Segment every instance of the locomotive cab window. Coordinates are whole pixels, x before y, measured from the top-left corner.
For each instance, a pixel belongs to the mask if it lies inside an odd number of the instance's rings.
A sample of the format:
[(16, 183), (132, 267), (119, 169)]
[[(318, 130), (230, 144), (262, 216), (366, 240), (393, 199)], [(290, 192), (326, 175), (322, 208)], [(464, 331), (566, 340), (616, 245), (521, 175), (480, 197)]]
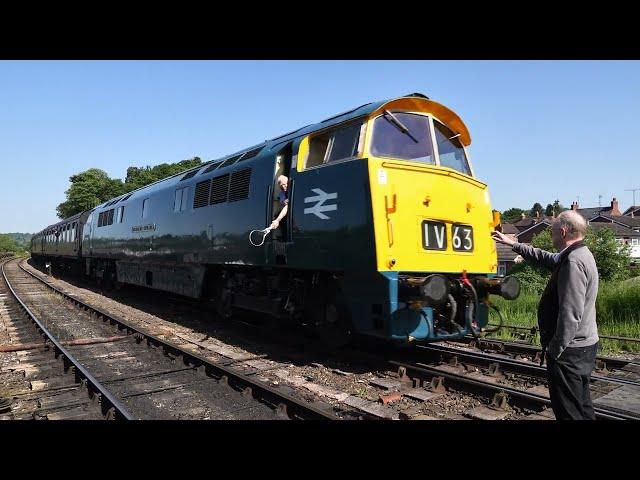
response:
[(174, 200), (174, 212), (179, 212), (187, 210), (187, 203), (189, 187), (185, 187), (176, 190)]
[(124, 212), (124, 206), (121, 206), (117, 208), (116, 223), (121, 223), (123, 222)]
[(454, 134), (448, 127), (434, 119), (435, 134), (439, 155), (440, 165), (454, 169), (467, 175), (471, 175), (471, 171), (465, 153), (465, 151), (459, 139), (459, 135)]
[(142, 205), (142, 218), (147, 218), (149, 211), (149, 198), (145, 199), (144, 198)]
[(362, 134), (364, 128), (364, 124), (358, 122), (325, 132), (309, 139), (309, 151), (306, 162), (305, 168), (309, 168), (351, 158), (357, 156), (362, 150), (361, 146)]
[(429, 116), (398, 112), (386, 112), (374, 121), (373, 136), (371, 147), (371, 152), (374, 156), (395, 158), (435, 165), (435, 159), (431, 140)]

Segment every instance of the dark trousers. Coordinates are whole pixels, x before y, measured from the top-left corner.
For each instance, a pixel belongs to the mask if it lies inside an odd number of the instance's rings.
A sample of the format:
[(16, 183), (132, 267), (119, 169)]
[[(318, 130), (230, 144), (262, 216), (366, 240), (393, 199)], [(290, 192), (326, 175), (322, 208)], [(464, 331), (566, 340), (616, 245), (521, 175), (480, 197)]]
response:
[(557, 420), (595, 420), (595, 414), (590, 395), (589, 387), (591, 374), (595, 366), (595, 360), (598, 347), (597, 343), (591, 346), (575, 348), (566, 348), (557, 360), (547, 358), (547, 373), (550, 397), (553, 410)]

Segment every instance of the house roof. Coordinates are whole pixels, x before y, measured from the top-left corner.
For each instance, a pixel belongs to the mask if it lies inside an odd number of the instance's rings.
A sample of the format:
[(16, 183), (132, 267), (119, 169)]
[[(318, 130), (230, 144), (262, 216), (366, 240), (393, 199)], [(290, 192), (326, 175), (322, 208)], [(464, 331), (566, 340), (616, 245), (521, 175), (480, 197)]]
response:
[(518, 234), (519, 232), (518, 228), (513, 224), (509, 223), (503, 223), (502, 226), (502, 233), (507, 234)]
[(576, 210), (579, 214), (581, 214), (585, 219), (589, 220), (594, 217), (600, 214), (605, 214), (611, 211), (613, 207), (602, 207), (584, 208), (580, 208)]
[(548, 220), (544, 219), (540, 222), (538, 222), (523, 230), (518, 233), (518, 237), (519, 236), (535, 228), (540, 226), (544, 226), (544, 228), (551, 226), (551, 222)]
[(600, 222), (594, 222), (589, 225), (592, 230), (597, 231), (607, 228), (613, 230), (616, 237), (640, 237), (640, 232), (636, 232), (631, 228), (627, 226), (616, 223)]
[(545, 221), (549, 224), (553, 218), (552, 216), (542, 216), (540, 217), (527, 217), (518, 221), (512, 224), (517, 228), (520, 233), (541, 222)]
[(631, 206), (621, 214), (625, 216), (627, 215), (630, 215), (633, 210), (634, 214), (640, 214), (640, 205), (636, 205), (638, 206)]
[(601, 214), (589, 219), (589, 222), (598, 223), (603, 223), (595, 220), (599, 218), (604, 219), (608, 222), (613, 222), (624, 225), (630, 227), (640, 227), (640, 217), (620, 216), (614, 216), (603, 214)]

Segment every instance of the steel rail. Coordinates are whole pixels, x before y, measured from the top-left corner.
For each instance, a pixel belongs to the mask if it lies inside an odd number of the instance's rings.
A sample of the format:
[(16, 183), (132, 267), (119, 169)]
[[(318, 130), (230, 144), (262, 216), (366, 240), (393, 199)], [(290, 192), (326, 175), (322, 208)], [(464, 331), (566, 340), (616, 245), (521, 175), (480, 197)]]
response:
[[(480, 338), (480, 343), (476, 345), (481, 349), (487, 346), (500, 346), (500, 351), (505, 352), (529, 355), (534, 355), (542, 351), (540, 347), (529, 343), (513, 342), (504, 340), (496, 339)], [(620, 368), (628, 364), (640, 365), (640, 362), (612, 357), (597, 355), (596, 359), (611, 365), (615, 368)], [(459, 339), (453, 339), (449, 341), (466, 344), (476, 343), (476, 339), (470, 336)]]
[[(542, 378), (546, 378), (547, 368), (536, 364), (532, 362), (524, 362), (485, 353), (480, 353), (468, 352), (452, 347), (448, 347), (440, 345), (420, 345), (416, 347), (420, 350), (444, 354), (470, 360), (475, 363), (485, 366), (489, 366), (493, 363), (497, 363), (506, 366), (508, 371), (527, 375), (531, 375)], [(640, 381), (628, 380), (616, 377), (605, 376), (598, 374), (592, 374), (590, 379), (616, 384), (640, 386)]]
[[(550, 399), (544, 396), (520, 390), (510, 387), (496, 384), (477, 379), (473, 379), (466, 376), (448, 372), (426, 365), (419, 363), (413, 364), (390, 360), (389, 363), (398, 367), (404, 367), (407, 372), (412, 371), (421, 374), (425, 374), (431, 377), (443, 377), (455, 385), (468, 385), (493, 393), (503, 392), (521, 401), (537, 404), (551, 405)], [(635, 416), (617, 409), (612, 409), (593, 406), (598, 419), (640, 420), (640, 416)]]
[[(516, 325), (509, 325), (505, 324), (501, 325), (489, 323), (488, 326), (493, 326), (495, 327), (500, 326), (503, 328), (507, 328), (515, 330), (525, 330), (531, 333), (531, 334), (535, 334), (539, 332), (539, 330), (537, 326), (528, 327)], [(598, 334), (599, 338), (611, 340), (631, 342), (640, 343), (640, 338), (624, 337), (615, 336)]]
[(258, 380), (253, 380), (248, 376), (237, 372), (221, 363), (213, 362), (197, 354), (184, 350), (153, 335), (146, 333), (124, 320), (110, 314), (96, 307), (91, 306), (72, 295), (61, 291), (50, 283), (24, 268), (22, 264), (18, 266), (26, 273), (39, 281), (55, 292), (71, 302), (77, 307), (87, 312), (92, 316), (115, 325), (133, 335), (140, 341), (144, 338), (150, 346), (162, 347), (164, 352), (175, 357), (181, 357), (184, 364), (195, 369), (203, 369), (206, 374), (233, 385), (252, 395), (256, 396), (277, 407), (280, 414), (305, 419), (324, 419), (339, 420), (337, 416), (305, 402), (300, 401), (285, 393), (280, 392)]
[(62, 355), (66, 370), (73, 367), (76, 378), (80, 377), (85, 382), (88, 389), (100, 402), (103, 413), (108, 418), (116, 418), (130, 420), (135, 419), (122, 404), (88, 371), (83, 366), (74, 356), (70, 354), (37, 317), (31, 311), (20, 298), (9, 281), (5, 271), (5, 265), (9, 262), (4, 262), (1, 266), (1, 271), (4, 279), (10, 291), (23, 310), (47, 339), (54, 346), (56, 353), (56, 357)]

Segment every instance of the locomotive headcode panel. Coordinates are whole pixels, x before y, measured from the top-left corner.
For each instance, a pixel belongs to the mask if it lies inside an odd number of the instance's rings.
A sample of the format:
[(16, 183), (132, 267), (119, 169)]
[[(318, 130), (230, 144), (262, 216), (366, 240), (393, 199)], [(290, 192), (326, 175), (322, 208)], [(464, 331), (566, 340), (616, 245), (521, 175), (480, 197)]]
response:
[[(513, 299), (520, 293), (517, 279), (497, 277), (496, 247), (490, 235), (501, 219), (491, 208), (488, 186), (475, 177), (468, 150), (472, 138), (461, 118), (453, 111), (421, 94), (369, 103), (142, 188), (43, 230), (31, 242), (35, 261), (52, 260), (63, 266), (75, 261), (84, 272), (108, 283), (116, 280), (212, 301), (221, 317), (229, 316), (237, 309), (249, 310), (285, 320), (303, 323), (333, 338), (356, 333), (407, 342), (429, 342), (478, 333), (488, 322), (490, 293)], [(258, 244), (249, 241), (249, 232), (266, 228), (284, 207), (283, 197), (288, 201), (287, 213), (278, 226)], [(277, 179), (283, 175), (289, 180), (285, 187)]]

